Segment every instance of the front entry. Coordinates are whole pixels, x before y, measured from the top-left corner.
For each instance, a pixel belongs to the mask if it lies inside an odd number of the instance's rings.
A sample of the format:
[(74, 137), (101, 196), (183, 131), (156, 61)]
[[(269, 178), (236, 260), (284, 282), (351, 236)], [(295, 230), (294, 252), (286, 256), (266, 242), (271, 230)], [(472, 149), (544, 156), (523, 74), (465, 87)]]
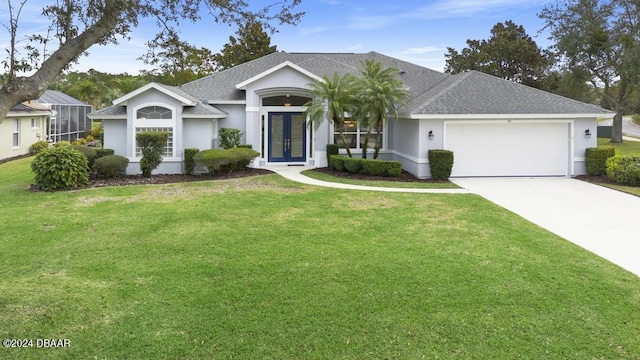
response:
[(305, 121), (302, 113), (286, 113), (274, 112), (268, 114), (268, 162), (306, 162), (306, 130)]

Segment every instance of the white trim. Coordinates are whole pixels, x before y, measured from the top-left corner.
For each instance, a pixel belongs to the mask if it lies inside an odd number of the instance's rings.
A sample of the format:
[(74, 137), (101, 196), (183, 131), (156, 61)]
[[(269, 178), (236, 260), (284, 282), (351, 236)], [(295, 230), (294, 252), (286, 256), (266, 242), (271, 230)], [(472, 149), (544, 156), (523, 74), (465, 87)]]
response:
[(175, 93), (163, 87), (156, 83), (152, 82), (125, 95), (119, 98), (112, 101), (113, 105), (121, 104), (125, 105), (128, 100), (149, 90), (153, 88), (154, 89), (163, 93), (181, 102), (182, 105), (195, 106), (197, 102)]
[(93, 121), (94, 119), (101, 120), (127, 120), (127, 116), (126, 114), (120, 115), (106, 115), (102, 116), (91, 114), (90, 114), (86, 116)]
[(220, 114), (210, 115), (202, 114), (194, 115), (184, 114), (184, 111), (182, 116), (183, 120), (194, 119), (223, 119), (227, 117), (227, 115), (225, 114)]
[(518, 120), (524, 120), (541, 121), (536, 119), (547, 119), (552, 120), (586, 118), (596, 118), (609, 117), (615, 114), (605, 114), (607, 113), (594, 114), (585, 113), (583, 114), (408, 114), (400, 115), (399, 118), (412, 119), (426, 119), (449, 120), (453, 120), (457, 119), (466, 120), (474, 119), (481, 120), (493, 120), (500, 119), (511, 120), (509, 119)]
[[(148, 102), (139, 105), (131, 109), (132, 111), (132, 129), (131, 127), (132, 143), (131, 154), (134, 159), (140, 159), (135, 156), (136, 152), (136, 128), (158, 128), (163, 127), (172, 129), (172, 154), (175, 155), (177, 151), (176, 147), (177, 143), (177, 108), (161, 102)], [(171, 110), (172, 115), (172, 119), (137, 119), (137, 110), (151, 106), (156, 106)], [(174, 159), (179, 159), (175, 157), (166, 157), (167, 160)]]
[(395, 150), (391, 150), (391, 153), (398, 156), (411, 161), (418, 164), (427, 164), (429, 163), (428, 158), (418, 158), (414, 156), (403, 153)]
[(246, 100), (207, 100), (208, 105), (214, 106), (217, 105), (239, 105), (246, 104)]
[(247, 85), (248, 85), (277, 71), (285, 67), (289, 67), (317, 81), (322, 81), (322, 78), (289, 61), (286, 61), (261, 73), (236, 85), (236, 89), (241, 90), (246, 90)]
[(246, 107), (245, 111), (248, 112), (260, 112), (260, 107)]

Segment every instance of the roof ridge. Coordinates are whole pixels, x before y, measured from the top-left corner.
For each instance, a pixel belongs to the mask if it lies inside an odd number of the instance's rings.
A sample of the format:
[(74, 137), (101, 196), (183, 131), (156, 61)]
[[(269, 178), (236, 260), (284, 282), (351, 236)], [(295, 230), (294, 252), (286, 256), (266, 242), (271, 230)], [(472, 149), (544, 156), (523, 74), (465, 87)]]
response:
[(428, 92), (430, 90), (436, 87), (442, 83), (448, 80), (452, 79), (452, 77), (459, 77), (456, 79), (450, 84), (436, 94), (432, 96), (425, 102), (420, 105), (421, 108), (427, 106), (431, 104), (441, 97), (447, 92), (458, 85), (465, 80), (470, 76), (470, 72), (463, 72), (461, 73), (455, 74), (445, 77), (430, 87), (424, 92), (416, 97), (417, 98)]

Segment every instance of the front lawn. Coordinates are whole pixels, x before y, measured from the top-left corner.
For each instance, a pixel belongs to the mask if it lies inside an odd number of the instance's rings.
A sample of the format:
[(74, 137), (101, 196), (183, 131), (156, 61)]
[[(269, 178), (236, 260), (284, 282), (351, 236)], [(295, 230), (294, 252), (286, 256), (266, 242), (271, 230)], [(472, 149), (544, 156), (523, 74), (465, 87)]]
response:
[(56, 193), (36, 193), (26, 190), (31, 180), (28, 158), (0, 165), (0, 337), (7, 339), (45, 339), (70, 339), (70, 348), (2, 348), (0, 354), (2, 359), (265, 359), (495, 359), (640, 359), (640, 278), (576, 246), (475, 195), (410, 194), (351, 191), (314, 187), (291, 182), (274, 174), (249, 178), (177, 184), (98, 188)]
[(611, 146), (615, 147), (616, 151), (616, 155), (623, 155), (640, 154), (640, 141), (623, 140), (623, 142), (619, 144), (617, 143), (611, 143), (609, 138), (597, 138), (598, 146)]

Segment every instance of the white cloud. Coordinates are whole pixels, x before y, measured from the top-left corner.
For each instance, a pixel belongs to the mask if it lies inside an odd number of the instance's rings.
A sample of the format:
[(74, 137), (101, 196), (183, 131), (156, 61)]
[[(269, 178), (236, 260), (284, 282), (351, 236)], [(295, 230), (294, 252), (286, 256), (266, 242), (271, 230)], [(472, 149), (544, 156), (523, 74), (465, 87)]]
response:
[(416, 55), (423, 54), (431, 52), (440, 51), (441, 49), (437, 47), (431, 46), (426, 46), (424, 47), (409, 48), (401, 52), (401, 54), (408, 55)]
[(405, 14), (411, 17), (442, 18), (468, 17), (489, 12), (494, 13), (501, 10), (519, 8), (528, 8), (537, 6), (548, 2), (548, 0), (456, 0), (440, 0), (417, 9), (411, 13)]
[(356, 51), (360, 50), (364, 48), (363, 44), (355, 44), (346, 48), (347, 51)]

